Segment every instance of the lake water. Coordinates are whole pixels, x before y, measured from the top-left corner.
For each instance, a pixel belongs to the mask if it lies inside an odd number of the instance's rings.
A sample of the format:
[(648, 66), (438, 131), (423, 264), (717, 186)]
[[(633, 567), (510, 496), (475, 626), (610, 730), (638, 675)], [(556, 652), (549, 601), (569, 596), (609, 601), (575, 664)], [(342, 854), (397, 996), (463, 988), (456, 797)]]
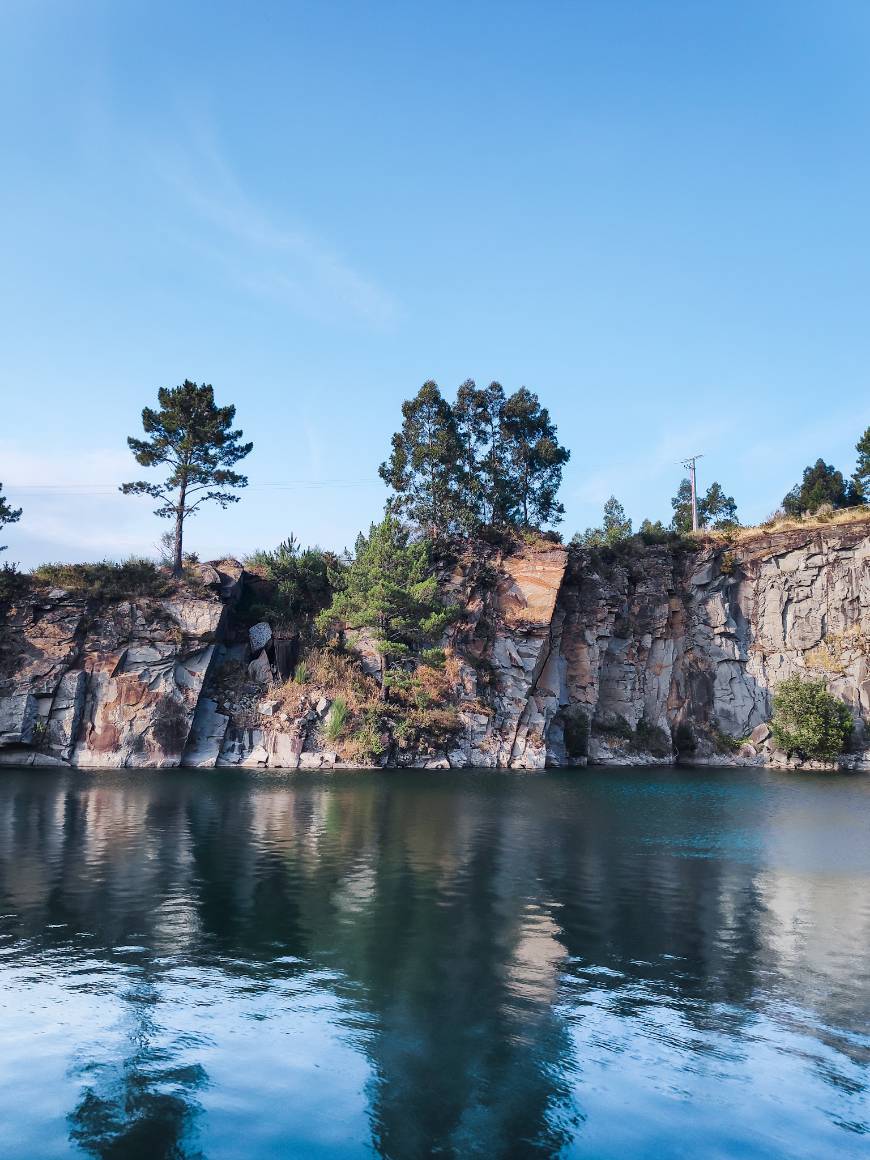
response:
[(385, 772), (328, 775), (186, 771), (101, 774), (10, 771), (0, 774), (0, 1153), (19, 1160), (77, 1156), (142, 1160), (356, 1157), (687, 1157), (865, 1157), (870, 1155), (870, 778), (757, 772), (609, 769), (546, 774)]

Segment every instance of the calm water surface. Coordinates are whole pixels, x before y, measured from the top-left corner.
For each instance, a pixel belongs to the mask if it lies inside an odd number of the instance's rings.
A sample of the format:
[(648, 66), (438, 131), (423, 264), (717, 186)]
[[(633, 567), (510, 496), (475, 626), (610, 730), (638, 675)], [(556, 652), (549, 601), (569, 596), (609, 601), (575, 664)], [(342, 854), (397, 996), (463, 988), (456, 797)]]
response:
[(0, 1156), (23, 1160), (70, 1156), (154, 1160), (261, 1160), (268, 1157), (745, 1157), (867, 1157), (870, 1145), (870, 778), (713, 771), (590, 770), (543, 775), (395, 773), (326, 775), (187, 772), (105, 774), (20, 772), (0, 773)]

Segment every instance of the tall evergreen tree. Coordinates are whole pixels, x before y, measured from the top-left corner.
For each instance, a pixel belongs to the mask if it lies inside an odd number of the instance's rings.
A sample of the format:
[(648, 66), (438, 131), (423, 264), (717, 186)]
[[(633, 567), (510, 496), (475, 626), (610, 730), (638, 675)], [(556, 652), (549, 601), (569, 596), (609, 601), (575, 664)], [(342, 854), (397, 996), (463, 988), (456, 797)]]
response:
[(671, 526), (675, 532), (683, 534), (690, 532), (693, 526), (692, 514), (691, 481), (687, 478), (683, 478), (676, 493), (671, 501), (673, 514)]
[(380, 476), (397, 494), (395, 508), (431, 535), (437, 535), (454, 529), (461, 521), (465, 450), (461, 442), (454, 415), (435, 382), (427, 381), (415, 397), (402, 404), (403, 423), (401, 430), (392, 437), (391, 457), (378, 468)]
[(186, 381), (176, 388), (161, 388), (158, 392), (159, 410), (146, 407), (142, 413), (142, 425), (148, 439), (128, 438), (127, 442), (137, 462), (144, 467), (166, 467), (168, 472), (162, 483), (139, 481), (122, 484), (123, 494), (146, 494), (159, 501), (156, 516), (174, 520), (173, 575), (180, 575), (182, 570), (184, 522), (206, 502), (216, 502), (222, 509), (240, 499), (228, 490), (247, 487), (247, 477), (232, 471), (233, 466), (251, 452), (253, 443), (240, 443), (243, 431), (232, 429), (235, 406), (220, 407), (215, 404), (213, 386)]
[[(738, 526), (737, 510), (734, 498), (725, 494), (721, 486), (717, 481), (713, 481), (705, 494), (697, 496), (698, 524), (700, 528), (706, 527), (721, 528)], [(674, 513), (671, 526), (674, 531), (681, 534), (687, 534), (692, 531), (691, 483), (688, 478), (684, 478), (671, 502)]]
[[(10, 506), (2, 492), (2, 483), (0, 483), (0, 531), (7, 526), (17, 522), (20, 518), (22, 513), (22, 508), (15, 509)], [(0, 545), (0, 552), (5, 551), (7, 546), (5, 545)]]
[(736, 504), (734, 498), (726, 495), (718, 482), (713, 481), (699, 505), (699, 518), (702, 526), (720, 529), (739, 526)]
[(550, 418), (548, 410), (540, 405), (537, 395), (522, 387), (507, 399), (502, 410), (501, 437), (507, 471), (507, 483), (504, 516), (507, 522), (520, 524), (524, 527), (561, 522), (565, 507), (557, 500), (563, 468), (570, 458), (570, 452), (558, 443), (557, 430)]
[(856, 449), (858, 456), (855, 471), (852, 478), (853, 487), (855, 495), (860, 498), (862, 502), (870, 502), (870, 427), (868, 427), (856, 444)]
[(373, 632), (379, 653), (382, 689), (386, 689), (389, 668), (392, 663), (405, 658), (415, 650), (436, 642), (453, 616), (453, 610), (441, 602), (432, 566), (430, 541), (423, 539), (413, 539), (407, 526), (389, 511), (379, 524), (372, 524), (368, 537), (360, 534), (356, 542), (354, 559), (344, 575), (342, 590), (335, 595), (329, 608), (318, 616), (318, 624), (323, 630), (335, 626), (352, 629), (367, 629)]
[(813, 512), (824, 504), (829, 504), (835, 509), (839, 509), (854, 506), (862, 502), (860, 493), (852, 483), (845, 480), (842, 473), (819, 457), (816, 463), (805, 468), (801, 482), (791, 489), (783, 499), (783, 507), (787, 514), (795, 516)]
[(534, 394), (523, 388), (506, 400), (502, 386), (495, 381), (482, 390), (468, 379), (459, 389), (453, 408), (445, 401), (434, 381), (426, 383), (416, 397), (403, 404), (403, 428), (393, 436), (391, 458), (380, 467), (380, 475), (397, 494), (395, 509), (432, 534), (471, 529), (479, 525), (502, 526), (558, 523), (564, 510), (556, 497), (569, 452), (558, 443), (556, 428)]
[(587, 528), (583, 534), (577, 533), (572, 539), (572, 543), (590, 547), (612, 547), (632, 536), (632, 520), (628, 518), (622, 505), (615, 496), (611, 496), (604, 504), (602, 526), (597, 528)]
[(490, 513), (489, 491), (481, 468), (490, 444), (492, 430), (490, 401), (486, 390), (477, 388), (475, 381), (468, 379), (458, 389), (456, 403), (452, 408), (462, 452), (461, 501), (462, 521), (469, 530), (488, 522)]

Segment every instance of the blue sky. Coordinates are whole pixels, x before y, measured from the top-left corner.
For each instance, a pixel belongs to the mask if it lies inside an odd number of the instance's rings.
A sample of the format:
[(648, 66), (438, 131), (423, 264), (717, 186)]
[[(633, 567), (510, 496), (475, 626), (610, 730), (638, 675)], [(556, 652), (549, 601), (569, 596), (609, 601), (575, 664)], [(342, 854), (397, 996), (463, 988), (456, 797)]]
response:
[(598, 520), (603, 500), (615, 492), (633, 518), (668, 518), (684, 455), (701, 451), (700, 483), (719, 478), (747, 523), (764, 517), (818, 455), (851, 472), (856, 438), (870, 422), (870, 241), (870, 5), (843, 0), (521, 3), (195, 3), (5, 0), (0, 7), (0, 394), (0, 481), (26, 515), (2, 537), (22, 564), (150, 551), (166, 525), (151, 516), (149, 501), (116, 495), (117, 483), (140, 475), (124, 444), (159, 387), (191, 378), (212, 383), (256, 446), (246, 465), (252, 485), (234, 509), (196, 517), (187, 542), (204, 556), (274, 544), (292, 531), (304, 541), (341, 548), (380, 511), (386, 492), (376, 475), (404, 400), (430, 377), (451, 393), (465, 377), (538, 391), (573, 454), (563, 487), (567, 534)]

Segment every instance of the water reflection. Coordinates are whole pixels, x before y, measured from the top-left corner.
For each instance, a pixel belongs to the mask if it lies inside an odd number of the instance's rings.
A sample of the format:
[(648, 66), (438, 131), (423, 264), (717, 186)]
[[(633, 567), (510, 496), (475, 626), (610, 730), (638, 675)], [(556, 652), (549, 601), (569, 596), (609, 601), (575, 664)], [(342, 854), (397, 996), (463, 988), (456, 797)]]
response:
[(608, 771), (546, 776), (415, 774), (296, 776), (191, 773), (115, 775), (35, 774), (31, 771), (0, 779), (0, 1019), (8, 1046), (0, 1063), (0, 1113), (13, 1130), (0, 1154), (157, 1158), (380, 1155), (388, 1157), (697, 1155), (701, 1145), (709, 1155), (858, 1155), (868, 1132), (870, 945), (870, 779), (793, 778), (742, 772)]

